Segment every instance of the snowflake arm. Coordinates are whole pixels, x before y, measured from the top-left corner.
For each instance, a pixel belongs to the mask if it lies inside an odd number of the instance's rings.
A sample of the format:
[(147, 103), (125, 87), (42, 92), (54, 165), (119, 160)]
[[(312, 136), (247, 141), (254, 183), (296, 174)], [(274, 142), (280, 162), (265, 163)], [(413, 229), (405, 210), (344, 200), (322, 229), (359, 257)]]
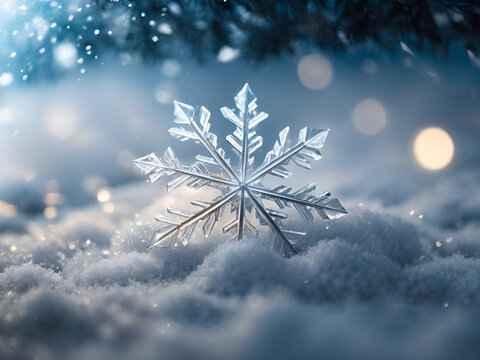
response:
[(244, 191), (245, 190), (241, 189), (240, 203), (239, 208), (239, 214), (237, 218), (238, 222), (237, 227), (237, 237), (239, 240), (243, 238), (244, 234), (245, 213), (245, 196)]
[(257, 150), (263, 145), (263, 138), (254, 131), (255, 127), (269, 116), (265, 112), (255, 113), (257, 106), (256, 102), (257, 98), (248, 85), (249, 84), (245, 84), (241, 91), (234, 97), (236, 109), (232, 109), (227, 107), (222, 107), (221, 111), (224, 117), (233, 123), (236, 127), (235, 131), (226, 137), (227, 141), (231, 144), (234, 151), (240, 158), (240, 172), (239, 177), (242, 182), (246, 182), (249, 170), (253, 164), (254, 159), (253, 154)]
[[(170, 213), (187, 219), (181, 221), (166, 217), (162, 215), (155, 219), (166, 224), (164, 227), (154, 233), (148, 246), (149, 248), (161, 245), (166, 240), (173, 236), (183, 232), (181, 240), (184, 245), (187, 244), (197, 224), (201, 220), (205, 220), (204, 227), (204, 234), (206, 238), (210, 235), (214, 225), (218, 218), (218, 210), (233, 198), (239, 191), (238, 187), (224, 196), (205, 207), (197, 213), (193, 214), (187, 212), (174, 209), (169, 209)], [(199, 205), (200, 203), (193, 202), (193, 204)], [(205, 204), (200, 205), (204, 206)]]
[(323, 219), (331, 219), (339, 217), (348, 213), (339, 202), (337, 199), (329, 199), (332, 193), (326, 192), (321, 194), (305, 196), (316, 188), (315, 184), (310, 184), (291, 194), (290, 193), (292, 189), (284, 186), (279, 186), (278, 188), (271, 190), (254, 186), (250, 186), (249, 189), (254, 193), (259, 194), (261, 198), (271, 199), (281, 208), (288, 207), (291, 203), (306, 222), (313, 222), (313, 217), (310, 213), (310, 208), (314, 208)]
[(324, 145), (329, 129), (325, 130), (319, 130), (306, 127), (301, 130), (299, 134), (299, 140), (297, 144), (289, 149), (289, 128), (288, 126), (279, 133), (279, 140), (274, 144), (274, 149), (267, 153), (263, 166), (252, 175), (248, 180), (249, 184), (255, 183), (257, 180), (270, 173), (273, 175), (285, 178), (289, 177), (291, 173), (283, 167), (291, 159), (298, 165), (307, 169), (311, 169), (310, 159), (315, 161), (321, 159), (321, 155), (320, 150)]
[[(183, 166), (179, 161), (171, 148), (167, 148), (163, 159), (161, 160), (153, 153), (150, 154), (135, 160), (135, 163), (145, 175), (148, 175), (152, 183), (158, 181), (162, 176), (167, 175), (174, 176), (172, 180), (167, 184), (167, 188), (169, 191), (187, 182), (195, 188), (199, 188), (209, 183), (218, 183), (227, 186), (237, 185), (236, 183), (224, 178), (209, 174), (205, 166), (201, 163), (196, 163), (190, 167)], [(198, 180), (203, 180), (203, 183), (198, 183)]]
[[(243, 104), (243, 112), (242, 137), (241, 169), (242, 173), (241, 174), (241, 181), (244, 182), (246, 178), (248, 168), (249, 152), (249, 119), (250, 115), (249, 110), (249, 105), (251, 101), (252, 95), (251, 91), (245, 91), (244, 99)], [(244, 201), (242, 201), (242, 207), (244, 207)], [(249, 90), (248, 86), (246, 90)]]
[(239, 188), (238, 199), (239, 197), (239, 204), (232, 206), (232, 212), (236, 213), (235, 217), (228, 223), (222, 229), (224, 233), (234, 230), (234, 235), (233, 239), (239, 240), (243, 238), (245, 234), (254, 235), (254, 236), (258, 234), (257, 228), (249, 221), (246, 214), (251, 212), (253, 204), (246, 200), (249, 200), (245, 192), (245, 189)]
[(247, 189), (246, 192), (249, 198), (252, 202), (257, 212), (270, 227), (273, 232), (281, 239), (283, 243), (288, 249), (291, 254), (297, 254), (296, 250), (288, 239), (283, 230), (279, 226), (269, 213), (267, 209), (264, 207), (262, 203), (258, 201), (252, 193)]
[[(225, 158), (225, 154), (222, 148), (217, 149), (217, 136), (209, 131), (210, 127), (209, 119), (210, 117), (210, 112), (203, 106), (198, 110), (191, 106), (177, 101), (174, 101), (174, 107), (175, 123), (181, 126), (172, 128), (169, 131), (172, 136), (178, 138), (182, 141), (191, 140), (199, 141), (211, 155), (216, 163), (230, 178), (232, 180), (239, 181)], [(209, 160), (204, 157), (196, 157), (211, 164), (215, 162)], [(189, 125), (193, 132), (185, 129), (183, 125)], [(194, 119), (198, 118), (202, 129)]]

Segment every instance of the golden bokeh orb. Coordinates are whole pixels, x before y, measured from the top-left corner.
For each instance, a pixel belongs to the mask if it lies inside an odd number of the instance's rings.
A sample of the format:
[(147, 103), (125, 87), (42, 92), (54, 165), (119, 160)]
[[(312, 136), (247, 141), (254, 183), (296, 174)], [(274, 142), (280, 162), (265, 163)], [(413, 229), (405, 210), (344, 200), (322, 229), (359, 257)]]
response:
[(97, 194), (97, 200), (100, 202), (105, 203), (109, 201), (111, 197), (111, 195), (108, 189), (104, 188), (103, 188), (99, 190)]
[(420, 131), (415, 138), (413, 146), (414, 155), (418, 163), (423, 167), (429, 170), (439, 170), (444, 168), (449, 165), (453, 158), (454, 152), (454, 142), (448, 133), (443, 129), (439, 127), (429, 127)]
[(331, 84), (333, 77), (333, 70), (330, 61), (320, 54), (310, 54), (302, 57), (298, 64), (297, 71), (300, 82), (306, 87), (313, 90), (320, 90), (326, 88)]
[(47, 206), (44, 210), (44, 217), (47, 219), (53, 219), (58, 216), (58, 209), (54, 206)]

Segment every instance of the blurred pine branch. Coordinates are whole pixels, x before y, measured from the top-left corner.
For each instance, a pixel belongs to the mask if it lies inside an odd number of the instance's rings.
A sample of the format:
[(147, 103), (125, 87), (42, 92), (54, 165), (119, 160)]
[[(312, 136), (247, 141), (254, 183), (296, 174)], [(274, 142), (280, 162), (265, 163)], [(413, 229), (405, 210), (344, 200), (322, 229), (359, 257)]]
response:
[[(75, 45), (82, 61), (97, 60), (99, 55), (111, 51), (146, 61), (151, 61), (188, 54), (201, 62), (214, 58), (222, 48), (229, 47), (239, 51), (240, 57), (251, 62), (263, 62), (273, 57), (292, 54), (306, 48), (338, 53), (365, 49), (397, 54), (402, 51), (422, 51), (445, 57), (453, 45), (462, 47), (471, 57), (480, 52), (480, 1), (420, 0), (357, 0), (353, 1), (337, 0), (185, 0), (169, 1), (147, 0), (80, 0), (73, 5), (69, 1), (30, 0), (22, 11), (10, 10), (4, 5), (0, 30), (0, 40), (3, 45), (0, 51), (0, 66), (20, 70), (30, 79), (55, 73), (53, 48), (58, 44), (67, 41)], [(44, 36), (35, 36), (35, 23), (40, 18), (53, 25)], [(18, 33), (13, 37), (11, 32), (17, 29)], [(16, 53), (15, 58), (10, 57), (12, 50)], [(26, 24), (24, 30), (18, 23)], [(9, 11), (13, 18), (7, 17)]]

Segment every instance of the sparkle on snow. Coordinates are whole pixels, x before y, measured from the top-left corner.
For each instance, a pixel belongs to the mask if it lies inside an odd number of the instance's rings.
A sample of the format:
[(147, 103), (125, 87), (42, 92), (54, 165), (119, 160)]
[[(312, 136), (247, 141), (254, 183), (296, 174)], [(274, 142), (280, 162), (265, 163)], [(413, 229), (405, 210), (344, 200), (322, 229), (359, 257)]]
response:
[[(208, 185), (216, 189), (221, 193), (218, 197), (209, 202), (195, 200), (190, 203), (200, 210), (192, 212), (171, 208), (167, 208), (168, 215), (159, 215), (155, 219), (164, 225), (153, 235), (148, 247), (163, 246), (169, 241), (176, 243), (179, 239), (185, 246), (193, 234), (197, 225), (201, 222), (204, 236), (208, 237), (221, 217), (225, 208), (229, 205), (231, 215), (222, 230), (234, 234), (235, 239), (241, 239), (246, 235), (257, 235), (258, 231), (248, 215), (254, 213), (260, 225), (268, 226), (267, 246), (285, 255), (296, 254), (295, 242), (307, 233), (286, 227), (284, 223), (288, 216), (282, 209), (293, 206), (305, 222), (313, 222), (313, 209), (324, 219), (336, 218), (348, 213), (337, 199), (330, 199), (330, 192), (314, 195), (315, 184), (310, 184), (298, 190), (283, 185), (270, 189), (262, 183), (267, 174), (286, 179), (292, 174), (285, 166), (291, 161), (302, 168), (311, 169), (311, 161), (321, 159), (321, 151), (329, 130), (318, 130), (306, 127), (300, 131), (297, 144), (291, 146), (288, 127), (282, 130), (272, 150), (267, 153), (262, 165), (255, 168), (253, 154), (263, 146), (263, 139), (254, 129), (269, 116), (264, 112), (257, 112), (257, 99), (247, 83), (234, 98), (236, 109), (221, 108), (222, 115), (237, 127), (227, 138), (239, 160), (237, 165), (233, 165), (223, 149), (217, 147), (217, 136), (210, 132), (210, 112), (204, 107), (196, 108), (180, 102), (174, 102), (174, 113), (176, 126), (169, 130), (170, 134), (182, 141), (191, 140), (201, 144), (209, 152), (209, 156), (197, 155), (195, 164), (188, 166), (182, 165), (171, 148), (167, 149), (162, 159), (152, 153), (134, 161), (143, 173), (148, 175), (152, 183), (164, 176), (168, 176), (167, 191), (171, 191), (184, 184), (195, 190)], [(266, 206), (265, 200), (271, 200), (278, 208), (272, 209)]]

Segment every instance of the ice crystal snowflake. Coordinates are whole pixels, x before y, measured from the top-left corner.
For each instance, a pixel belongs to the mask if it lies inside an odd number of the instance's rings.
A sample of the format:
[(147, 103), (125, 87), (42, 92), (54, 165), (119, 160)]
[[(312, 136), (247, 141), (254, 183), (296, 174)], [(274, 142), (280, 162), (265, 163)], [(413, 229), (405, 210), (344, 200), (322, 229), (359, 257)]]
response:
[[(247, 215), (255, 213), (258, 224), (270, 227), (266, 245), (286, 255), (296, 254), (295, 243), (305, 232), (287, 228), (284, 224), (287, 214), (281, 210), (292, 205), (306, 222), (313, 222), (313, 208), (324, 219), (336, 218), (348, 213), (337, 199), (330, 199), (330, 192), (313, 195), (316, 185), (310, 184), (296, 191), (289, 187), (283, 185), (273, 188), (263, 185), (263, 180), (268, 174), (287, 179), (292, 173), (285, 167), (291, 159), (296, 165), (306, 169), (311, 169), (311, 160), (321, 160), (320, 150), (323, 146), (329, 130), (318, 130), (306, 127), (300, 131), (298, 141), (294, 146), (290, 146), (289, 133), (289, 126), (280, 132), (272, 150), (267, 153), (262, 165), (255, 168), (253, 154), (263, 146), (263, 138), (255, 132), (255, 128), (269, 116), (264, 112), (257, 113), (257, 99), (247, 83), (234, 98), (236, 109), (221, 108), (222, 115), (236, 126), (235, 131), (226, 138), (239, 158), (238, 165), (233, 165), (223, 149), (217, 147), (217, 136), (210, 132), (210, 112), (204, 107), (196, 108), (180, 102), (174, 102), (175, 123), (179, 126), (169, 129), (170, 134), (182, 141), (191, 140), (202, 144), (210, 156), (197, 155), (195, 163), (190, 166), (182, 165), (171, 148), (167, 148), (163, 158), (159, 158), (153, 153), (134, 161), (143, 173), (149, 175), (152, 184), (165, 175), (170, 178), (167, 184), (167, 192), (184, 184), (193, 189), (209, 186), (219, 190), (221, 194), (211, 202), (191, 201), (192, 205), (200, 209), (196, 213), (167, 207), (168, 216), (160, 215), (154, 219), (165, 225), (153, 234), (149, 247), (160, 246), (170, 239), (176, 244), (179, 239), (185, 246), (193, 234), (197, 224), (203, 222), (203, 235), (208, 238), (219, 219), (228, 203), (233, 217), (223, 228), (223, 232), (232, 232), (236, 239), (242, 239), (246, 234), (255, 236), (259, 232)], [(271, 209), (265, 205), (265, 200), (269, 200), (276, 204), (279, 209)]]

